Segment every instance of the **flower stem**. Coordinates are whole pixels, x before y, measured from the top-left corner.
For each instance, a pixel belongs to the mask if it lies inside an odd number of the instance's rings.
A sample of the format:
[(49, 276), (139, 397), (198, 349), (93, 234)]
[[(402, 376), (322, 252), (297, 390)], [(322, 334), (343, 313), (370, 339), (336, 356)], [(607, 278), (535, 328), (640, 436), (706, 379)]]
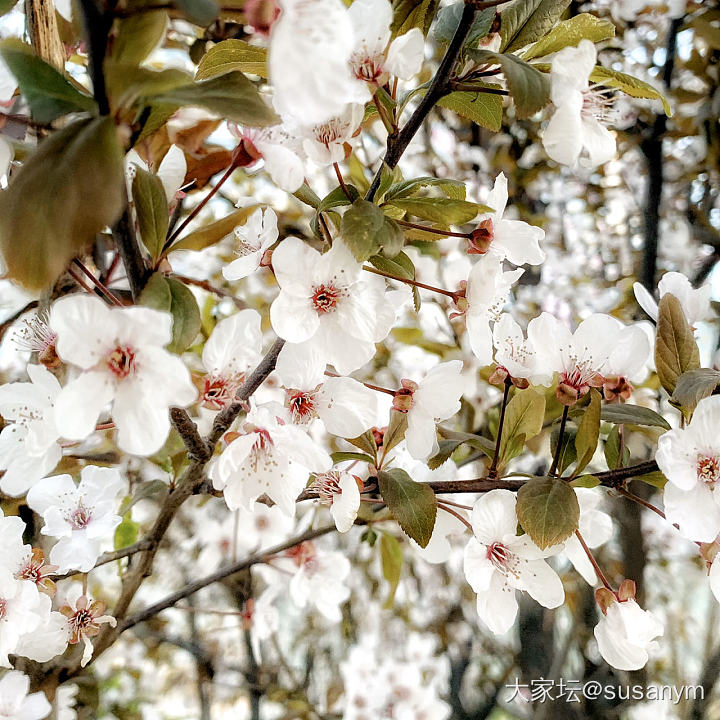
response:
[(338, 164), (336, 161), (333, 165), (339, 184), (347, 198), (352, 204), (353, 199), (347, 186), (344, 180)]
[(457, 237), (465, 239), (469, 239), (472, 235), (469, 233), (460, 233), (447, 230), (444, 230), (416, 223), (400, 220), (395, 220), (395, 222), (401, 226), (420, 230), (431, 233), (451, 237)]
[(654, 512), (664, 519), (666, 519), (665, 513), (661, 510), (647, 501), (622, 487), (617, 487), (616, 489), (618, 493), (631, 500)]
[(558, 438), (558, 442), (552, 464), (548, 474), (551, 476), (555, 475), (559, 462), (563, 446), (563, 439), (567, 420), (569, 411), (569, 407), (564, 405)]
[(447, 505), (444, 501), (438, 501), (437, 505), (438, 509), (441, 509), (457, 518), (461, 522), (469, 529), (472, 534), (473, 528), (469, 521), (456, 511), (449, 507)]
[(121, 306), (123, 305), (121, 301), (98, 279), (94, 276), (84, 264), (79, 259), (75, 258), (73, 261), (78, 267), (114, 305)]
[(458, 293), (428, 285), (411, 279), (399, 277), (372, 267), (364, 265), (363, 270), (392, 279), (404, 283), (441, 294), (451, 298), (456, 301), (458, 297)]
[(589, 548), (583, 538), (579, 530), (575, 530), (575, 534), (587, 556), (595, 571), (597, 576), (605, 587), (615, 595), (615, 592), (602, 571)]
[(505, 378), (503, 397), (499, 421), (494, 456), (488, 472), (488, 478), (497, 478), (497, 467), (499, 460), (500, 449), (504, 422), (510, 387), (512, 382), (509, 376)]
[[(375, 385), (367, 382), (363, 382), (362, 384), (370, 389), (388, 394), (394, 397), (397, 392), (391, 389)], [(343, 377), (336, 373), (326, 370), (325, 375), (329, 377)]]

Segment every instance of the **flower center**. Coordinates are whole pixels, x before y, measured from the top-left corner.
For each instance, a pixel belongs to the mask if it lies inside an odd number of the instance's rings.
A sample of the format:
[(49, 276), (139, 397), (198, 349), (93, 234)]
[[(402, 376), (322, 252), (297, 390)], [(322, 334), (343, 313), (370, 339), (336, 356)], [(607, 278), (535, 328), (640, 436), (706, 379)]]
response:
[(350, 59), (350, 64), (356, 78), (369, 82), (374, 82), (378, 80), (383, 73), (382, 63), (385, 57), (381, 54), (371, 55), (366, 52), (353, 53)]
[(207, 375), (204, 380), (204, 386), (202, 400), (204, 406), (209, 409), (214, 410), (219, 410), (231, 403), (235, 396), (238, 388), (242, 382), (242, 377), (230, 379), (211, 375)]
[(107, 366), (114, 375), (119, 379), (125, 379), (135, 371), (135, 354), (131, 348), (126, 346), (117, 346), (114, 350), (110, 352), (106, 359)]
[(55, 346), (57, 334), (50, 329), (47, 311), (41, 311), (29, 320), (23, 320), (25, 327), (18, 332), (15, 342), (18, 347), (23, 350), (38, 353), (38, 358), (42, 364), (50, 368), (56, 367), (62, 363), (56, 352)]
[(69, 520), (74, 529), (81, 530), (88, 526), (92, 518), (92, 514), (90, 510), (82, 505), (80, 505), (71, 513)]
[(294, 422), (298, 424), (305, 424), (317, 416), (315, 408), (315, 393), (308, 391), (304, 392), (300, 391), (287, 390), (287, 405), (290, 410)]
[(341, 296), (341, 292), (336, 286), (322, 284), (313, 288), (312, 302), (315, 309), (318, 314), (324, 314), (336, 311), (338, 302)]
[(317, 475), (311, 486), (311, 488), (317, 492), (319, 501), (323, 504), (332, 505), (335, 496), (343, 494), (340, 485), (340, 473), (336, 471), (331, 471)]
[(487, 558), (499, 572), (505, 575), (511, 574), (517, 577), (518, 573), (517, 567), (518, 565), (518, 557), (503, 544), (498, 541), (487, 546)]
[(318, 569), (317, 558), (317, 554), (313, 542), (304, 542), (286, 551), (286, 556), (292, 559), (298, 567), (302, 567), (308, 572), (313, 573)]
[(717, 458), (710, 456), (699, 456), (697, 463), (697, 475), (699, 480), (709, 485), (715, 485), (720, 479), (720, 463)]
[(614, 94), (612, 90), (597, 84), (593, 84), (588, 89), (583, 92), (583, 104), (581, 112), (582, 116), (586, 119), (593, 118), (604, 124), (611, 124), (617, 115), (614, 105)]

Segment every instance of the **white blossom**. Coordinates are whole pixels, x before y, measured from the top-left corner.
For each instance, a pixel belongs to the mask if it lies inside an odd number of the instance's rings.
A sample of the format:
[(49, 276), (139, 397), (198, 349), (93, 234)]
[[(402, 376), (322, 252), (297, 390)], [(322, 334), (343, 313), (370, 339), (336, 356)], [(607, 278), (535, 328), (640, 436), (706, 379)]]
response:
[(246, 277), (258, 269), (266, 252), (278, 239), (277, 217), (274, 211), (270, 208), (263, 209), (257, 208), (249, 217), (244, 225), (239, 226), (234, 229), (235, 249), (238, 258), (222, 268), (223, 276), (230, 281), (235, 281)]
[[(686, 276), (677, 272), (666, 272), (658, 283), (658, 293), (660, 298), (669, 293), (676, 297), (680, 303), (688, 323), (693, 327), (699, 322), (710, 319), (713, 315), (710, 303), (711, 297), (711, 287), (708, 283), (695, 289)], [(636, 282), (633, 287), (637, 302), (655, 322), (658, 318), (658, 304), (644, 286)]]
[(11, 670), (0, 678), (0, 717), (4, 720), (41, 720), (49, 715), (52, 710), (51, 706), (43, 692), (30, 693), (30, 681), (28, 677), (19, 671)]

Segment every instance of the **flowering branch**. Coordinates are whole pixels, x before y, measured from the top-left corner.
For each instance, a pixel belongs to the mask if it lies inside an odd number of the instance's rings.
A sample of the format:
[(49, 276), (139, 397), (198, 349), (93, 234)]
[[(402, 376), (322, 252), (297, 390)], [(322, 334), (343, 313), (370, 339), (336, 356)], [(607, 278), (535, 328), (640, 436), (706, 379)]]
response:
[(120, 622), (113, 633), (117, 635), (138, 624), (171, 607), (181, 600), (190, 596), (202, 589), (255, 565), (265, 563), (269, 557), (276, 555), (300, 544), (317, 538), (336, 530), (335, 524), (312, 530), (307, 530), (303, 534), (271, 548), (266, 551), (251, 556), (243, 560), (220, 569), (213, 573), (189, 584), (180, 590), (167, 596), (167, 597)]
[[(466, 1), (463, 10), (459, 23), (435, 76), (422, 100), (400, 132), (388, 135), (386, 152), (383, 163), (391, 169), (395, 168), (406, 148), (434, 106), (449, 90), (449, 82), (451, 74), (473, 22), (477, 7), (488, 7), (493, 6), (481, 3)], [(366, 195), (366, 200), (373, 200), (379, 186), (383, 166), (378, 170)]]

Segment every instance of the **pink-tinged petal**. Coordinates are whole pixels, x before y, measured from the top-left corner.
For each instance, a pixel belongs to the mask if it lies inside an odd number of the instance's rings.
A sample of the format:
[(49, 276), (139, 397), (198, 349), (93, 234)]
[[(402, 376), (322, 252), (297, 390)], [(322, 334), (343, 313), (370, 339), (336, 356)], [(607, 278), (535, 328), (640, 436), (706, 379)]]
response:
[[(493, 576), (496, 572), (496, 568), (488, 557), (487, 547), (479, 542), (473, 537), (469, 541), (465, 547), (463, 564), (464, 574), (467, 581), (476, 593), (484, 592), (488, 590), (491, 584)], [(439, 513), (438, 517), (443, 514)]]
[(492, 577), (490, 587), (477, 595), (477, 609), (479, 617), (494, 634), (503, 634), (511, 629), (517, 616), (518, 607), (516, 597), (515, 589), (510, 586), (503, 575), (496, 572)]
[(306, 243), (295, 237), (287, 237), (273, 250), (272, 265), (276, 280), (282, 289), (300, 297), (309, 297), (314, 278), (314, 272), (320, 258), (320, 254)]
[(565, 598), (563, 584), (556, 572), (542, 559), (520, 564), (520, 577), (521, 589), (525, 590), (538, 602), (545, 607), (550, 608), (558, 607), (563, 603)]
[(91, 368), (114, 347), (118, 324), (116, 316), (101, 299), (87, 294), (73, 294), (57, 300), (51, 308), (49, 319), (50, 328), (58, 335), (56, 342), (56, 350), (62, 360), (85, 369)]
[(321, 324), (318, 314), (311, 304), (309, 299), (297, 297), (288, 293), (283, 289), (272, 303), (270, 311), (271, 323), (274, 331), (282, 338), (292, 343), (300, 343), (310, 339), (316, 334)]
[(607, 128), (594, 118), (585, 118), (582, 123), (583, 135), (583, 144), (588, 154), (588, 161), (582, 163), (587, 166), (593, 168), (606, 163), (614, 157), (616, 152), (616, 142), (615, 137)]
[(166, 198), (168, 203), (172, 202), (176, 194), (183, 184), (187, 170), (187, 164), (183, 150), (173, 143), (168, 150), (158, 168), (157, 174), (161, 181), (166, 194)]
[(503, 220), (497, 223), (495, 230), (495, 238), (491, 247), (502, 251), (506, 258), (515, 265), (538, 265), (544, 262), (546, 256), (539, 244), (545, 237), (545, 231), (541, 228), (533, 226), (521, 221), (509, 220)]
[(648, 315), (652, 319), (657, 322), (658, 316), (658, 304), (645, 287), (638, 282), (634, 282), (633, 287), (636, 300), (640, 306)]
[(350, 530), (354, 523), (359, 509), (361, 500), (358, 486), (354, 477), (348, 473), (342, 473), (339, 482), (341, 493), (333, 496), (333, 501), (331, 507), (331, 514), (339, 532), (344, 533)]
[(508, 490), (496, 489), (482, 495), (473, 505), (471, 522), (475, 536), (481, 544), (488, 545), (500, 541), (507, 535), (515, 535), (517, 528), (516, 501), (515, 494)]
[(226, 266), (222, 267), (222, 275), (229, 281), (236, 281), (244, 278), (252, 274), (259, 268), (264, 252), (260, 250), (239, 257)]
[(209, 373), (224, 374), (243, 373), (256, 366), (261, 357), (262, 343), (261, 319), (259, 313), (248, 308), (218, 322), (204, 346), (202, 354), (202, 361), (205, 368)]
[(690, 491), (698, 484), (697, 463), (698, 458), (693, 436), (692, 430), (673, 429), (667, 432), (659, 438), (656, 454), (656, 460), (660, 469), (667, 478), (671, 484), (683, 491)]
[(410, 79), (421, 70), (424, 59), (424, 37), (422, 31), (418, 28), (414, 28), (408, 32), (396, 38), (389, 47), (385, 64), (385, 69), (391, 74), (402, 79)]
[(296, 153), (282, 145), (263, 142), (256, 144), (265, 161), (265, 168), (273, 181), (279, 188), (292, 194), (301, 187), (304, 181), (304, 166), (302, 161)]
[(547, 153), (550, 158), (563, 165), (572, 166), (578, 161), (583, 145), (583, 135), (581, 114), (582, 102), (582, 96), (578, 93), (571, 100), (557, 107), (543, 133), (542, 142)]
[(116, 441), (119, 448), (128, 453), (141, 456), (148, 456), (159, 450), (167, 438), (170, 428), (170, 423), (167, 403), (156, 404), (156, 400), (152, 395), (148, 395), (148, 390), (142, 383), (125, 381), (118, 389), (112, 410), (112, 417), (117, 429)]
[(331, 434), (346, 438), (352, 438), (357, 437), (376, 424), (379, 407), (377, 392), (365, 387), (362, 383), (346, 376), (336, 378), (327, 378), (316, 397), (316, 411), (323, 422), (327, 431)]
[(437, 446), (437, 441), (436, 424), (432, 417), (428, 414), (420, 407), (413, 407), (407, 414), (408, 427), (405, 434), (405, 441), (408, 451), (412, 457), (418, 460), (423, 460), (433, 453)]
[(55, 422), (63, 437), (73, 440), (83, 440), (93, 432), (99, 415), (112, 399), (115, 391), (114, 383), (107, 372), (95, 371), (86, 371), (67, 384), (56, 398), (54, 408)]
[(720, 532), (720, 508), (713, 495), (713, 491), (705, 485), (700, 483), (690, 490), (681, 490), (668, 481), (664, 489), (664, 503), (667, 520), (672, 524), (677, 524), (682, 535), (688, 539), (699, 542), (713, 542)]

